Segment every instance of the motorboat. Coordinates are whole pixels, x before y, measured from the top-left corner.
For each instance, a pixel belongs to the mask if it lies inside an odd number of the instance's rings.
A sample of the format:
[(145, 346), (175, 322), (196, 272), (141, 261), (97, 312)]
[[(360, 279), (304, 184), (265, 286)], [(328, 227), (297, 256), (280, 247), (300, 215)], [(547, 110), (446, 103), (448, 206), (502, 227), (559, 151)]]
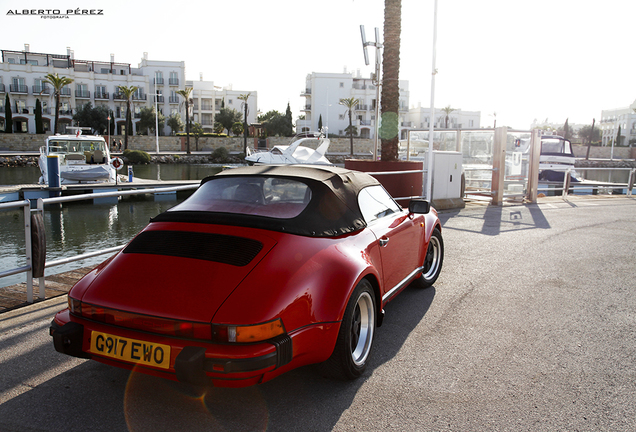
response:
[[(331, 141), (322, 134), (304, 133), (294, 137), (293, 141), (288, 145), (278, 145), (269, 150), (261, 151), (248, 149), (248, 154), (245, 159), (255, 164), (303, 164), (334, 165), (324, 156)], [(317, 141), (317, 145), (315, 149), (302, 144), (308, 144)]]
[(573, 152), (571, 142), (560, 136), (552, 135), (545, 135), (541, 137), (541, 148), (539, 168), (539, 179), (547, 181), (563, 181), (565, 173), (570, 170), (572, 181), (579, 181), (578, 174), (574, 171), (575, 161), (575, 156)]
[(110, 155), (108, 146), (103, 137), (92, 135), (82, 135), (81, 128), (71, 128), (77, 131), (73, 134), (62, 135), (58, 134), (47, 137), (45, 145), (40, 148), (40, 156), (38, 162), (41, 173), (39, 184), (48, 184), (48, 157), (57, 157), (59, 164), (60, 185), (68, 184), (106, 182), (115, 182), (116, 176), (116, 170), (110, 163)]

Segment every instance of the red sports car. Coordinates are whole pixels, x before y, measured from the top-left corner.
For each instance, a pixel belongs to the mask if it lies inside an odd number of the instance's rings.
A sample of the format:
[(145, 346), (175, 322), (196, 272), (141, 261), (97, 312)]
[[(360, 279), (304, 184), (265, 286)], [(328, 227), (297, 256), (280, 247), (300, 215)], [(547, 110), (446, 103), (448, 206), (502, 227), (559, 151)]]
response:
[(416, 278), (424, 286), (431, 286), (440, 275), (444, 251), (439, 218), (425, 200), (411, 200), (408, 210), (401, 208), (372, 176), (338, 167), (287, 166), (251, 166), (229, 170), (203, 180), (195, 193), (184, 202), (155, 217), (124, 249), (91, 271), (68, 292), (68, 308), (56, 314), (50, 328), (56, 351), (183, 382), (238, 387), (262, 383), (298, 366), (319, 363), (325, 373), (351, 380), (362, 374), (368, 361), (376, 329), (382, 322), (384, 305)]

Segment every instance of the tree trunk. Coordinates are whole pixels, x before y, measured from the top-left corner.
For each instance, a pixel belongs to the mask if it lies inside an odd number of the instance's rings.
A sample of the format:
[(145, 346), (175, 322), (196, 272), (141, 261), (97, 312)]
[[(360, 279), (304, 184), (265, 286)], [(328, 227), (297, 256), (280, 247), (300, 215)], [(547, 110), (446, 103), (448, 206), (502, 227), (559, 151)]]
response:
[(189, 106), (187, 98), (186, 99), (185, 105), (186, 111), (186, 151), (188, 155), (191, 154), (190, 147), (189, 133), (190, 129), (189, 124), (190, 126), (189, 115)]
[(131, 116), (130, 108), (131, 108), (130, 104), (130, 100), (128, 100), (127, 103), (126, 123), (125, 130), (125, 135), (124, 150), (128, 150), (128, 136), (130, 132), (130, 127), (132, 123)]
[(399, 130), (399, 82), (400, 52), (401, 17), (401, 0), (385, 0), (384, 37), (383, 70), (381, 104), (381, 127), (380, 131), (381, 145), (381, 161), (394, 161), (398, 160)]
[(352, 115), (351, 111), (353, 108), (354, 107), (350, 107), (349, 110), (349, 126), (350, 146), (350, 156), (354, 157), (352, 156), (354, 155), (353, 148), (353, 136), (352, 119)]
[(54, 129), (53, 133), (54, 135), (58, 133), (59, 114), (60, 100), (60, 95), (58, 90), (55, 95), (56, 104), (55, 111), (54, 125)]

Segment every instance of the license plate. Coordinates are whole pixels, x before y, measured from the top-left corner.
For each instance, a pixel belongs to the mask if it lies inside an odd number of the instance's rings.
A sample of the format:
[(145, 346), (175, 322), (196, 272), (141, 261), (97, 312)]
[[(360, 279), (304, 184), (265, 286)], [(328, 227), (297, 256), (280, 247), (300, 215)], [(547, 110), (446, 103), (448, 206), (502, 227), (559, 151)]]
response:
[(95, 354), (129, 362), (168, 369), (170, 364), (170, 346), (166, 345), (112, 335), (95, 331), (92, 331), (90, 351)]

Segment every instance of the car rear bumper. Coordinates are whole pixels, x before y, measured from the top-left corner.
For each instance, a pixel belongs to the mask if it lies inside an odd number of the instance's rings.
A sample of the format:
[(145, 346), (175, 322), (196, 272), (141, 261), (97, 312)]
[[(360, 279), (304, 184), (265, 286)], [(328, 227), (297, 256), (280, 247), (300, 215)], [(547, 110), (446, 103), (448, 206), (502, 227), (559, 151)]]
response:
[[(325, 360), (334, 348), (327, 345), (327, 354), (317, 357), (309, 352), (311, 346), (315, 347), (317, 332), (324, 336), (325, 325), (321, 325), (312, 330), (312, 326), (305, 328), (294, 335), (283, 334), (273, 339), (257, 344), (236, 346), (228, 344), (215, 344), (147, 334), (136, 334), (126, 330), (82, 319), (72, 318), (66, 309), (59, 313), (51, 323), (49, 332), (53, 339), (54, 346), (57, 351), (75, 357), (91, 359), (122, 368), (129, 369), (160, 377), (198, 385), (212, 385), (222, 387), (241, 387), (257, 384), (268, 380), (287, 370), (301, 365)], [(167, 344), (171, 347), (170, 368), (164, 369), (133, 363), (96, 354), (90, 352), (92, 331), (104, 332), (125, 337), (143, 338), (149, 342)], [(337, 325), (334, 331), (327, 331), (337, 336)]]

